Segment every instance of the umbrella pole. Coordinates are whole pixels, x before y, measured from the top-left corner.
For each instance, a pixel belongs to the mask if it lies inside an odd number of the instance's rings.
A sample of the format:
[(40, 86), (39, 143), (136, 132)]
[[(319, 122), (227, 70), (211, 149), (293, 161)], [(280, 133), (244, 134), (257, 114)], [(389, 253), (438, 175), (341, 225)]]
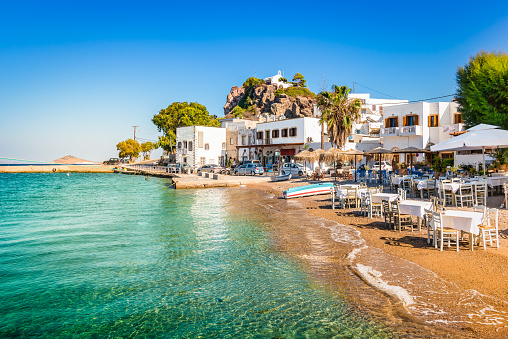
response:
[(354, 166), (355, 178), (355, 183), (357, 180), (357, 176), (356, 161), (356, 153), (354, 156), (354, 164), (355, 168)]
[(485, 149), (486, 148), (482, 147), (483, 163), (483, 175), (485, 175), (485, 168), (486, 170), (485, 163), (485, 155), (484, 151)]

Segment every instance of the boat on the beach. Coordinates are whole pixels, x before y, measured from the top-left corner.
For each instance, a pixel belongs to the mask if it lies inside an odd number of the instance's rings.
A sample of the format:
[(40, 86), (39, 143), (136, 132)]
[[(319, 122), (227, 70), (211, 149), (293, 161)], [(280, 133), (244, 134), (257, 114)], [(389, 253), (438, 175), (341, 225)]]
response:
[(311, 184), (303, 186), (289, 188), (288, 190), (283, 192), (283, 198), (286, 199), (313, 195), (326, 194), (330, 194), (333, 190), (334, 184), (330, 182), (324, 182), (326, 183)]
[(291, 179), (291, 174), (287, 174), (285, 175), (271, 176), (271, 181), (285, 181)]

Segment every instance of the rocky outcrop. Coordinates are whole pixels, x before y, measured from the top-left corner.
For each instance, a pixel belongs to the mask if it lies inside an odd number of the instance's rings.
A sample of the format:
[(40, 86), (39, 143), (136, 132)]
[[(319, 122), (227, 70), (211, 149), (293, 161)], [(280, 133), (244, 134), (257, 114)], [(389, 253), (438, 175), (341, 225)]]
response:
[[(313, 107), (317, 100), (304, 96), (293, 97), (284, 93), (277, 95), (274, 94), (279, 88), (274, 84), (261, 84), (250, 91), (250, 98), (252, 101), (249, 105), (255, 105), (257, 115), (267, 113), (277, 116), (283, 115), (287, 118), (308, 117), (313, 117)], [(229, 114), (240, 102), (245, 95), (249, 95), (244, 87), (233, 86), (227, 97), (227, 101), (224, 107), (224, 114), (226, 118), (233, 117)]]

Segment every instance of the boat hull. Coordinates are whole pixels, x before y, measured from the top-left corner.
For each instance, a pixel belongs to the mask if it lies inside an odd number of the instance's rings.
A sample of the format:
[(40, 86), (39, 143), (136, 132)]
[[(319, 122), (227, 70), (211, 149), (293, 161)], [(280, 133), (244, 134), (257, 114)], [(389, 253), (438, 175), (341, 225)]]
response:
[(301, 197), (314, 195), (325, 194), (330, 194), (334, 187), (333, 183), (322, 183), (318, 184), (313, 184), (304, 186), (294, 187), (287, 190), (283, 192), (283, 198), (286, 199)]

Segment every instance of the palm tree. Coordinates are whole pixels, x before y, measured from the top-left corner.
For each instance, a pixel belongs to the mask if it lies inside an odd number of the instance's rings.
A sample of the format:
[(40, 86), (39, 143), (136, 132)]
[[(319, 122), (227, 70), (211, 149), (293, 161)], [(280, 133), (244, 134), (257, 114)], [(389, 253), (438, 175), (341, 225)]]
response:
[(333, 92), (324, 91), (318, 94), (317, 99), (317, 104), (322, 112), (322, 115), (320, 121), (321, 124), (326, 123), (330, 142), (338, 148), (342, 149), (353, 128), (353, 123), (358, 119), (361, 106), (361, 100), (356, 98), (349, 99), (348, 95), (351, 90), (346, 86), (341, 86), (333, 85)]

